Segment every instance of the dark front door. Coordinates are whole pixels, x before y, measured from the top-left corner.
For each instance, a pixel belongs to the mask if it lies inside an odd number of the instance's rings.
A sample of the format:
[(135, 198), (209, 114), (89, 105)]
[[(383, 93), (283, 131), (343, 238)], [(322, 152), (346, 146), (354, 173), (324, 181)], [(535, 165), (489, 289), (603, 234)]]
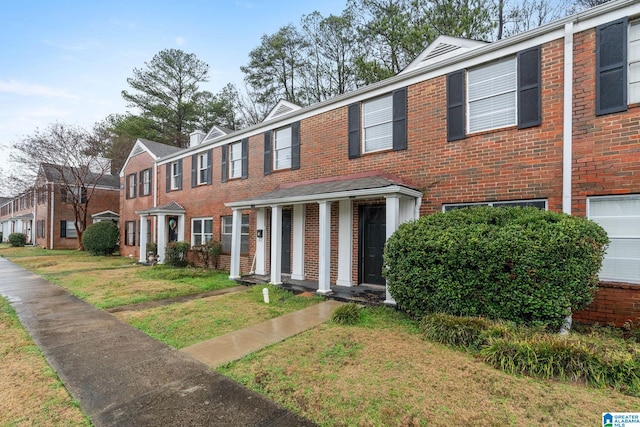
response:
[(173, 242), (178, 240), (178, 217), (176, 216), (168, 216), (167, 218), (168, 238), (168, 242)]
[(283, 210), (282, 215), (282, 236), (281, 269), (281, 273), (286, 274), (291, 274), (291, 250), (292, 218), (292, 210)]
[(361, 206), (359, 214), (359, 248), (360, 256), (359, 269), (360, 283), (375, 284), (385, 285), (382, 275), (384, 245), (386, 241), (386, 213), (385, 206)]

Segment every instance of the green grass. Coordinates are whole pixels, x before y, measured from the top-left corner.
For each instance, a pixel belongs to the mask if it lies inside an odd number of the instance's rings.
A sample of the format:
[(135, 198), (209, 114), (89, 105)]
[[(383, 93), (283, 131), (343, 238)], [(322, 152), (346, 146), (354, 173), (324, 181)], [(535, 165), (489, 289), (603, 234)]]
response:
[(273, 286), (269, 286), (270, 304), (264, 304), (262, 294), (263, 286), (255, 286), (240, 292), (196, 300), (185, 303), (168, 305), (140, 311), (115, 313), (118, 317), (153, 337), (176, 348), (182, 348), (233, 331), (304, 308), (322, 301), (320, 297), (309, 298), (298, 296)]

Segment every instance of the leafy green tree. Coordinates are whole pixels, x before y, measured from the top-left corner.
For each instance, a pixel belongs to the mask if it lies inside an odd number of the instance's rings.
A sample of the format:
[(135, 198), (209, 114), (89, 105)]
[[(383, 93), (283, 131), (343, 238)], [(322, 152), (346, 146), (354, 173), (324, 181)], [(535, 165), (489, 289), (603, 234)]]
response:
[(416, 7), (423, 9), (426, 22), (436, 34), (478, 40), (489, 40), (495, 27), (495, 23), (491, 20), (494, 10), (494, 4), (487, 0), (430, 0), (428, 3), (420, 0), (415, 0)]
[(151, 120), (160, 131), (160, 142), (169, 142), (179, 147), (187, 147), (189, 142), (188, 134), (193, 131), (197, 122), (197, 115), (198, 109), (197, 102), (200, 95), (199, 84), (208, 81), (209, 66), (197, 58), (195, 54), (189, 54), (177, 49), (165, 49), (156, 54), (150, 62), (145, 63), (145, 68), (134, 68), (133, 77), (126, 79), (132, 91), (122, 90), (122, 96), (128, 102), (128, 106), (138, 108), (145, 119)]
[(249, 53), (249, 63), (241, 67), (241, 71), (245, 74), (245, 80), (253, 95), (259, 103), (273, 106), (281, 99), (297, 104), (301, 103), (301, 87), (300, 80), (304, 62), (304, 53), (307, 43), (294, 26), (290, 24), (281, 28), (273, 35), (263, 35), (259, 46)]
[(209, 129), (214, 125), (221, 126), (231, 130), (236, 130), (242, 128), (242, 123), (240, 111), (241, 105), (240, 95), (236, 87), (233, 84), (229, 83), (215, 95), (207, 91), (200, 92), (196, 99), (196, 106), (197, 124), (198, 128), (205, 130)]

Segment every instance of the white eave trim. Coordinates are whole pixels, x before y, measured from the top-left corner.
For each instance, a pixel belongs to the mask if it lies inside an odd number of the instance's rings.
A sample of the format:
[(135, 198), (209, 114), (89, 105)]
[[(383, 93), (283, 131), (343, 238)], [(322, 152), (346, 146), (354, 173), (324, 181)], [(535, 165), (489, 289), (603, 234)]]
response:
[(324, 193), (308, 195), (269, 199), (263, 199), (225, 203), (225, 206), (234, 209), (246, 209), (262, 207), (268, 207), (276, 205), (290, 205), (301, 204), (324, 201), (335, 201), (347, 199), (360, 199), (378, 197), (382, 197), (390, 195), (399, 195), (414, 198), (420, 198), (424, 195), (419, 191), (407, 187), (396, 185), (391, 186), (357, 190), (353, 190), (338, 192)]
[[(119, 175), (120, 179), (124, 177), (124, 171), (131, 158), (135, 157), (144, 152), (148, 153), (154, 161), (158, 158), (141, 140), (142, 139), (137, 139), (122, 167)], [(136, 148), (143, 150), (136, 153)]]

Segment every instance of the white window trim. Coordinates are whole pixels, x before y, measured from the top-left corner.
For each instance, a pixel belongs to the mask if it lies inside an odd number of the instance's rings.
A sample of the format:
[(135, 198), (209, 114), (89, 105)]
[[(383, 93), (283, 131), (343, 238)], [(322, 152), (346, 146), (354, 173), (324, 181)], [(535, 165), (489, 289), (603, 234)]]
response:
[[(242, 178), (242, 142), (237, 142), (229, 145), (229, 158), (228, 179)], [(239, 157), (235, 158), (233, 155), (235, 147), (239, 147)], [(274, 164), (275, 162), (275, 155), (274, 157)], [(274, 146), (274, 152), (275, 150), (275, 144)]]
[[(201, 245), (213, 239), (213, 217), (203, 217), (201, 218), (192, 218), (191, 223), (191, 244), (192, 246), (196, 245), (195, 240), (196, 234), (201, 236)], [(209, 233), (205, 232), (205, 221), (211, 221), (211, 232)], [(194, 233), (195, 227), (195, 223), (200, 221), (201, 225), (201, 233)], [(206, 237), (209, 237), (209, 240), (206, 240)]]
[[(224, 236), (229, 236), (230, 239), (233, 232), (225, 233), (225, 221), (229, 221), (228, 226), (230, 230), (232, 226), (232, 216), (222, 216), (220, 225), (221, 235), (221, 245), (224, 240)], [(244, 237), (248, 246), (249, 239), (249, 235), (250, 219), (248, 214), (242, 214), (243, 221), (245, 217), (246, 219), (247, 231), (245, 232), (242, 231), (242, 223), (240, 228), (241, 230), (241, 243)], [(241, 253), (247, 253), (245, 252), (241, 251)], [(241, 247), (242, 249), (242, 242)]]
[[(640, 86), (640, 53), (636, 53), (636, 59), (632, 58), (631, 53), (640, 51), (640, 39), (633, 41), (631, 39), (632, 28), (638, 27), (636, 30), (640, 36), (640, 18), (629, 23), (628, 29), (627, 64), (627, 84), (628, 104), (633, 104), (640, 103), (640, 88), (638, 88), (638, 93), (636, 98), (632, 98), (632, 93), (631, 88), (633, 84)], [(635, 65), (638, 70), (637, 75), (635, 80), (632, 80), (632, 65)], [(636, 48), (632, 50), (632, 42), (636, 42), (633, 45)]]
[[(465, 82), (465, 95), (466, 131), (468, 135), (496, 130), (518, 125), (518, 104), (517, 100), (518, 92), (518, 67), (516, 56), (511, 56), (509, 57), (505, 57), (486, 63), (471, 68), (466, 71)], [(470, 99), (469, 90), (470, 79), (469, 78), (469, 73), (483, 68), (489, 67), (500, 62), (505, 62), (509, 60), (514, 62), (515, 77), (513, 90), (504, 90), (500, 92), (496, 92), (486, 96), (472, 100)], [(475, 130), (471, 130), (471, 103), (510, 93), (513, 93), (514, 113), (514, 118), (513, 123)]]
[[(274, 131), (273, 146), (273, 170), (285, 170), (291, 168), (292, 144), (293, 135), (291, 126), (285, 126)], [(285, 131), (283, 130), (289, 129), (289, 145), (278, 149), (277, 146), (278, 137), (278, 132)], [(286, 152), (287, 150), (289, 154), (289, 161), (287, 165), (278, 168), (278, 153), (282, 153)]]
[(151, 193), (151, 169), (145, 169), (142, 174), (143, 180), (143, 186), (142, 184), (143, 190), (143, 196), (150, 195)]
[[(393, 149), (393, 94), (387, 94), (382, 96), (381, 96), (367, 100), (362, 102), (360, 115), (361, 114), (360, 122), (361, 124), (361, 129), (360, 129), (362, 137), (361, 142), (361, 152), (366, 154), (371, 153), (386, 151)], [(391, 106), (389, 114), (389, 119), (384, 121), (379, 122), (365, 127), (365, 105), (371, 102), (382, 99), (383, 98), (390, 98)], [(366, 150), (367, 143), (366, 138), (366, 129), (372, 127), (381, 125), (391, 123), (391, 134), (388, 146), (381, 148), (373, 150)]]
[(171, 190), (177, 190), (179, 189), (178, 180), (180, 176), (180, 174), (178, 170), (178, 162), (173, 162), (170, 164), (171, 180)]
[[(75, 224), (75, 221), (71, 220), (67, 220), (66, 223), (66, 233), (65, 238), (77, 238), (77, 232)], [(74, 235), (70, 235), (70, 233), (72, 234)]]
[(128, 198), (131, 199), (136, 197), (136, 182), (135, 178), (136, 174), (134, 172), (133, 174), (129, 174), (127, 177), (127, 182), (128, 186), (127, 190), (128, 194)]
[(202, 153), (197, 155), (197, 185), (207, 184), (207, 179), (208, 157), (207, 153)]

